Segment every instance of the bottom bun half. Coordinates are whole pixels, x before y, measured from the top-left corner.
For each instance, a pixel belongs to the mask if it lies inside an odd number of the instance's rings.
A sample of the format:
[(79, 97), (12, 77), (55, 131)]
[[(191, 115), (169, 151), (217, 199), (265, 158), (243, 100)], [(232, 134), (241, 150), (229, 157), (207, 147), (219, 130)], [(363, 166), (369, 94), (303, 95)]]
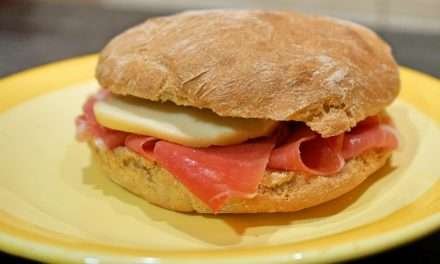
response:
[[(256, 196), (250, 199), (242, 198), (231, 198), (218, 213), (247, 213), (270, 212), (291, 212), (314, 206), (336, 198), (352, 190), (372, 174), (384, 165), (392, 152), (375, 150), (366, 152), (359, 156), (348, 161), (342, 171), (332, 176), (308, 176), (299, 172), (276, 171), (266, 170), (264, 177), (258, 188)], [(129, 191), (154, 204), (172, 210), (186, 212), (213, 213), (211, 209), (196, 197), (171, 174), (157, 163), (146, 159), (124, 147), (119, 147), (112, 150), (99, 148), (90, 140), (89, 145), (92, 150), (94, 160), (99, 163), (107, 176), (113, 181)]]

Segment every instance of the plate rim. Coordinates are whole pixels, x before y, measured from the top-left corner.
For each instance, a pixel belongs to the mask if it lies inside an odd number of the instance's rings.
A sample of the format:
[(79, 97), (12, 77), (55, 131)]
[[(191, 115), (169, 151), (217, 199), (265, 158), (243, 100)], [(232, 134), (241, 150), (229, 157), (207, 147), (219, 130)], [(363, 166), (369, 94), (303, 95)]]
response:
[[(0, 93), (13, 94), (15, 88), (30, 78), (38, 80), (27, 87), (27, 95), (13, 97), (11, 103), (0, 108), (1, 113), (18, 104), (41, 95), (45, 95), (52, 91), (62, 89), (92, 79), (97, 58), (97, 54), (92, 54), (59, 61), (36, 67), (10, 75), (0, 79)], [(175, 259), (171, 257), (139, 256), (119, 254), (113, 254), (109, 251), (79, 250), (71, 247), (67, 247), (24, 238), (12, 233), (0, 232), (0, 249), (13, 254), (38, 260), (56, 262), (64, 261), (75, 262), (88, 262), (87, 258), (107, 261), (114, 258), (127, 262), (134, 261), (148, 263), (176, 263), (183, 263), (181, 259)], [(430, 216), (426, 216), (412, 223), (393, 231), (389, 231), (374, 239), (373, 245), (366, 246), (361, 244), (368, 243), (369, 238), (357, 242), (356, 250), (345, 250), (349, 248), (353, 249), (353, 243), (343, 243), (336, 246), (340, 248), (347, 248), (341, 252), (341, 250), (330, 249), (325, 257), (325, 261), (340, 261), (357, 258), (389, 249), (412, 241), (440, 229), (440, 211), (438, 210)], [(311, 262), (322, 260), (322, 254), (312, 250), (299, 252), (286, 249), (280, 252), (284, 253), (265, 252), (265, 254), (249, 254), (232, 256), (235, 260), (244, 261), (253, 261), (253, 263), (260, 263), (263, 257), (265, 261), (270, 261), (278, 263), (296, 261), (300, 262), (304, 261)], [(60, 70), (64, 67), (72, 67), (72, 65), (81, 65), (81, 69), (77, 74), (56, 82), (50, 82), (47, 75)], [(440, 92), (440, 80), (432, 76), (401, 66), (401, 70), (433, 83)], [(234, 260), (223, 257), (211, 257), (210, 261), (214, 263)], [(193, 262), (202, 259), (185, 257), (185, 261)], [(0, 222), (0, 230), (4, 232), (6, 226)], [(435, 185), (435, 190), (440, 190), (438, 180)], [(419, 200), (421, 196), (411, 203), (412, 204)], [(351, 232), (351, 229), (340, 233)], [(379, 221), (391, 216), (387, 216)], [(365, 227), (361, 226), (356, 229)]]

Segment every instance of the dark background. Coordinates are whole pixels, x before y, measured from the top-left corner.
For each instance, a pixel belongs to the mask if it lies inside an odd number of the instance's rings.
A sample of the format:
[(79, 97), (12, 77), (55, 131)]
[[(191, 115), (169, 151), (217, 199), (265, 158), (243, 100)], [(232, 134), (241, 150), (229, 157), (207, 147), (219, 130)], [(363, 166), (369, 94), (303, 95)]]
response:
[[(158, 11), (150, 10), (126, 10), (105, 8), (96, 5), (31, 1), (0, 0), (0, 77), (1, 77), (39, 65), (75, 56), (98, 52), (111, 37), (127, 28), (152, 16), (168, 14), (179, 10)], [(373, 28), (392, 46), (396, 59), (401, 64), (440, 77), (440, 34), (432, 33), (397, 31), (391, 29)], [(367, 263), (403, 261), (411, 263), (440, 263), (440, 231), (429, 236), (396, 249), (358, 260), (361, 263)], [(25, 260), (0, 252), (0, 260), (25, 263)]]
[[(89, 53), (98, 52), (109, 39), (127, 28), (152, 16), (169, 14), (180, 10), (157, 11), (144, 9), (137, 11), (133, 10), (111, 9), (89, 4), (80, 4), (31, 1), (0, 0), (0, 77), (39, 65), (62, 59)], [(392, 29), (374, 28), (393, 48), (393, 52), (399, 64), (411, 67), (435, 76), (440, 77), (440, 33), (393, 31)]]

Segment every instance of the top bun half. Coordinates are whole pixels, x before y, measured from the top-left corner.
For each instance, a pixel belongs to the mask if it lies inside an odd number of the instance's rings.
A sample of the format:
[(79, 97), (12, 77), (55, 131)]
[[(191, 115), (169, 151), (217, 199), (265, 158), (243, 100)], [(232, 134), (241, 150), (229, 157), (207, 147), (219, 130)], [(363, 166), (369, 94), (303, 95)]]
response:
[(336, 135), (348, 130), (361, 120), (368, 116), (377, 114), (393, 101), (399, 91), (398, 67), (392, 55), (390, 47), (371, 30), (353, 23), (326, 17), (313, 16), (284, 11), (250, 11), (215, 10), (186, 12), (171, 16), (153, 18), (120, 34), (110, 41), (101, 53), (96, 73), (97, 78), (102, 87), (108, 89), (114, 94), (129, 95), (155, 101), (171, 101), (178, 105), (209, 109), (222, 116), (279, 120), (292, 120), (305, 122), (310, 128), (325, 137)]

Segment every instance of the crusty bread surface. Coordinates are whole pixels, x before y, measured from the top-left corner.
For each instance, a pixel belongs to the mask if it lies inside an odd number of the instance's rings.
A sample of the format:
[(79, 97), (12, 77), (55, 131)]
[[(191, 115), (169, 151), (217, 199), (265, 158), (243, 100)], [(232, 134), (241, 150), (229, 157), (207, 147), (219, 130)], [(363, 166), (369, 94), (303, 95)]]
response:
[(171, 16), (153, 18), (118, 35), (105, 47), (100, 56), (96, 76), (101, 86), (116, 94), (129, 95), (156, 101), (171, 101), (176, 104), (210, 109), (219, 115), (280, 120), (293, 120), (305, 122), (311, 129), (326, 137), (346, 132), (359, 121), (382, 110), (397, 96), (399, 89), (398, 67), (393, 58), (390, 47), (374, 33), (365, 27), (350, 22), (324, 17), (305, 15), (288, 11), (235, 11), (215, 10), (186, 12)]
[[(240, 198), (233, 198), (228, 201), (219, 213), (291, 212), (314, 206), (333, 199), (355, 188), (370, 175), (383, 166), (392, 153), (388, 151), (376, 151), (367, 152), (348, 161), (342, 171), (335, 175), (329, 176), (307, 176), (299, 172), (276, 171), (266, 171), (263, 180), (259, 186), (256, 196), (250, 199)], [(189, 191), (172, 175), (157, 163), (146, 159), (124, 147), (119, 147), (112, 150), (100, 148), (90, 140), (89, 145), (92, 150), (94, 160), (99, 163), (105, 173), (111, 180), (147, 201), (162, 207), (177, 211), (205, 213), (213, 213), (211, 209)]]

